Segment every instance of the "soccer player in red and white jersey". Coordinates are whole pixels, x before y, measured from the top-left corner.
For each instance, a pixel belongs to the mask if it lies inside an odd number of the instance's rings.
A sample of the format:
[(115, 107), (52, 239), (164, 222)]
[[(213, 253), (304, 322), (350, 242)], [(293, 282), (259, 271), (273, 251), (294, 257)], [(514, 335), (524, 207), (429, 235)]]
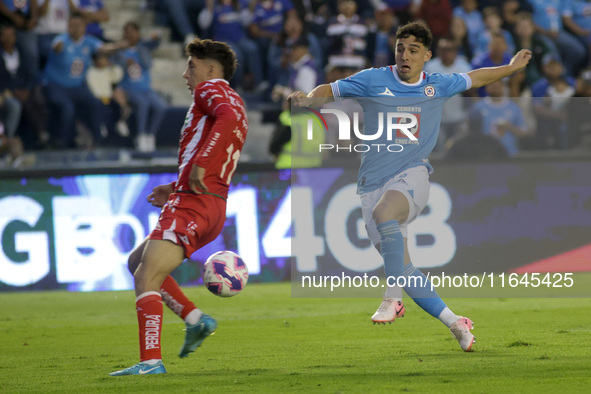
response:
[(197, 250), (215, 239), (221, 231), (225, 222), (226, 204), (230, 180), (235, 170), (248, 129), (248, 125), (243, 101), (228, 83), (236, 68), (236, 56), (228, 45), (217, 41), (196, 39), (185, 47), (188, 57), (187, 67), (183, 75), (193, 96), (193, 100), (180, 136), (179, 161), (179, 176), (176, 182), (155, 187), (147, 200), (154, 206), (162, 207), (162, 211), (155, 229), (142, 244), (131, 253), (128, 266), (135, 279), (136, 305), (139, 326), (140, 364), (109, 374), (113, 376), (167, 373), (161, 358), (161, 336), (163, 309), (162, 301), (186, 322), (186, 338), (178, 356), (185, 357), (196, 349), (218, 326), (212, 317), (201, 312), (184, 294), (170, 273)]

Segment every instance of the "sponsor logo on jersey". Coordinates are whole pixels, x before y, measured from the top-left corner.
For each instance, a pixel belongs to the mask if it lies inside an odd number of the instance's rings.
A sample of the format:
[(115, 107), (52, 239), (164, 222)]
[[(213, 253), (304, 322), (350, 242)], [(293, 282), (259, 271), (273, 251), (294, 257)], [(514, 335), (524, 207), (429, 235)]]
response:
[[(396, 131), (396, 138), (395, 142), (408, 144), (409, 143), (418, 143), (420, 127), (420, 117), (421, 117), (419, 113), (414, 113), (414, 119), (409, 117), (399, 118), (398, 121), (399, 124), (407, 124), (410, 126), (404, 130), (404, 132), (400, 129)], [(408, 136), (408, 132), (415, 138), (413, 139)], [(416, 123), (413, 121), (415, 119)]]
[(243, 133), (242, 132), (239, 128), (235, 128), (233, 131), (234, 134), (238, 139), (241, 143), (244, 143), (245, 138)]
[(191, 221), (186, 227), (186, 232), (190, 235), (195, 235), (195, 230), (197, 229), (198, 225), (193, 221)]
[(383, 95), (392, 96), (396, 96), (387, 88), (389, 87), (385, 87), (385, 91), (377, 94), (379, 95)]
[(185, 235), (181, 235), (177, 234), (177, 236), (184, 244), (189, 245), (190, 242), (189, 241), (188, 237)]

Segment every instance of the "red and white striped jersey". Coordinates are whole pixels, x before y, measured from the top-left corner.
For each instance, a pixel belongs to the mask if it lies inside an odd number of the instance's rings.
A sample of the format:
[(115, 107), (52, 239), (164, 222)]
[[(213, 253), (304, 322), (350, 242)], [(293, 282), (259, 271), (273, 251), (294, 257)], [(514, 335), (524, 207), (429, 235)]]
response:
[(227, 81), (222, 79), (214, 79), (198, 84), (193, 93), (194, 100), (188, 111), (180, 136), (179, 159), (179, 177), (175, 186), (175, 191), (189, 191), (189, 175), (193, 164), (206, 169), (204, 181), (210, 192), (227, 198), (229, 184), (236, 167), (248, 130), (247, 116), (242, 99), (229, 85)]

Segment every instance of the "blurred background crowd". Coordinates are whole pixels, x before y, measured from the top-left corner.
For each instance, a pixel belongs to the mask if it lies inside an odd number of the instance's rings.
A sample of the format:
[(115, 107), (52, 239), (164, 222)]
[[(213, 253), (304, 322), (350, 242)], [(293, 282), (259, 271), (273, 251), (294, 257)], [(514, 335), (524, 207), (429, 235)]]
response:
[[(446, 105), (437, 151), (452, 157), (482, 156), (507, 157), (531, 151), (589, 149), (591, 133), (591, 3), (584, 0), (219, 0), (0, 0), (0, 166), (25, 167), (33, 165), (39, 152), (119, 148), (150, 155), (161, 145), (174, 145), (190, 99), (181, 78), (185, 60), (182, 46), (197, 37), (226, 41), (236, 51), (240, 65), (230, 84), (246, 99), (253, 135), (260, 129), (257, 145), (271, 146), (265, 157), (278, 157), (289, 138), (289, 122), (281, 117), (283, 100), (292, 90), (310, 91), (315, 85), (331, 82), (368, 67), (381, 67), (395, 63), (392, 48), (397, 27), (410, 21), (423, 20), (434, 33), (433, 59), (426, 64), (427, 72), (467, 72), (476, 68), (508, 64), (514, 53), (525, 47), (534, 53), (527, 70), (483, 89), (469, 91), (462, 97), (453, 97)], [(260, 157), (256, 152), (245, 152), (245, 159)]]

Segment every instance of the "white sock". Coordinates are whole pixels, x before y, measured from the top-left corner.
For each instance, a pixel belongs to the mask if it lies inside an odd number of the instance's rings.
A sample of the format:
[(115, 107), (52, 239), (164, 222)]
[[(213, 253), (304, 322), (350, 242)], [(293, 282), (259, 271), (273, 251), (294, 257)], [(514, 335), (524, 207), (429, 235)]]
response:
[(452, 324), (461, 319), (460, 318), (460, 317), (456, 315), (447, 307), (445, 307), (438, 317), (439, 320), (443, 323), (449, 328)]
[(203, 313), (199, 310), (201, 309), (196, 308), (187, 315), (184, 319), (185, 322), (189, 324), (193, 325), (197, 323), (201, 317)]
[(152, 359), (148, 360), (142, 361), (143, 364), (154, 365), (161, 361), (161, 359)]
[(399, 286), (393, 285), (395, 286), (389, 287), (387, 288), (385, 293), (384, 298), (390, 298), (397, 302), (401, 302), (402, 300), (402, 290)]

